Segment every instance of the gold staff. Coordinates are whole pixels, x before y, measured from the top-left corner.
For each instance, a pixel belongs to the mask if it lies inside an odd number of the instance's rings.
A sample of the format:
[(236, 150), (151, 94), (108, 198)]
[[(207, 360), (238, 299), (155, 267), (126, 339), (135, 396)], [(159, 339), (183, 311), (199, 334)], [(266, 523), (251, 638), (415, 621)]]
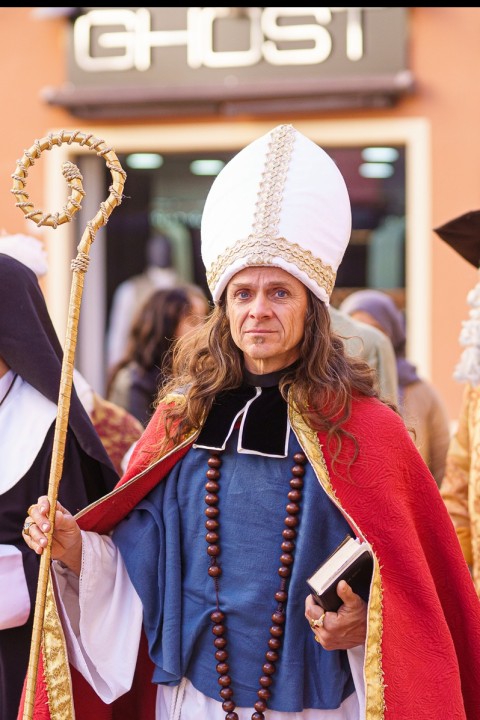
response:
[(62, 473), (69, 413), (79, 315), (85, 275), (88, 268), (89, 250), (98, 229), (106, 224), (113, 209), (121, 203), (126, 175), (114, 151), (101, 140), (83, 132), (63, 130), (36, 141), (22, 156), (12, 177), (14, 181), (12, 192), (17, 198), (16, 206), (20, 208), (27, 218), (35, 222), (38, 227), (47, 225), (56, 229), (59, 225), (69, 221), (80, 208), (85, 193), (82, 186), (82, 175), (73, 163), (65, 162), (61, 169), (71, 191), (67, 203), (59, 214), (44, 213), (34, 208), (25, 190), (29, 167), (40, 157), (42, 152), (66, 143), (70, 145), (74, 143), (93, 151), (104, 159), (113, 179), (108, 199), (100, 204), (100, 208), (93, 220), (89, 221), (77, 249), (77, 255), (71, 266), (73, 273), (62, 365), (58, 404), (48, 490), (50, 505), (49, 518), (51, 525), (47, 546), (41, 555), (24, 704), (23, 720), (31, 720), (33, 715), (39, 656), (44, 624), (45, 604), (49, 575), (52, 538), (58, 489)]

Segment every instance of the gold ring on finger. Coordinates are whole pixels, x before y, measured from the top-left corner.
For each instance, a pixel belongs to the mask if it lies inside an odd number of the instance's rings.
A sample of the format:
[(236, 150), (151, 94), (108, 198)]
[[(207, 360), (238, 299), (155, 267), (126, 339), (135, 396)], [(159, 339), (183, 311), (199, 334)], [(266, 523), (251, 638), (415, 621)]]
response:
[(318, 628), (320, 628), (324, 626), (325, 613), (323, 613), (318, 619), (314, 619), (310, 617), (309, 616), (309, 621), (310, 627), (314, 630)]
[(37, 524), (33, 521), (26, 521), (23, 526), (23, 534), (27, 536), (30, 536), (30, 528), (31, 526)]

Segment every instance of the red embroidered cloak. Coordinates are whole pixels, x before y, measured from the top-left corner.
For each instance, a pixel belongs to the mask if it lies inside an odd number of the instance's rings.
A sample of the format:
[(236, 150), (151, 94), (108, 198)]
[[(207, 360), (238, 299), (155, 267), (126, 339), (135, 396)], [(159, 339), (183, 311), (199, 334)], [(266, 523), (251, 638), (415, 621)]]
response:
[[(361, 398), (354, 401), (351, 416), (344, 428), (358, 440), (358, 454), (348, 470), (344, 461), (352, 456), (354, 445), (347, 437), (335, 464), (326, 436), (311, 431), (292, 407), (289, 411), (291, 424), (324, 489), (341, 510), (356, 533), (371, 544), (376, 558), (369, 605), (364, 675), (366, 684), (366, 720), (480, 720), (480, 604), (452, 524), (434, 480), (408, 434), (401, 418), (377, 400)], [(151, 488), (161, 480), (189, 449), (192, 438), (156, 463), (152, 462), (162, 429), (162, 407), (159, 407), (138, 444), (127, 472), (111, 493), (78, 514), (78, 521), (83, 529), (105, 533), (112, 529)], [(143, 647), (139, 655), (136, 679), (132, 690), (110, 706), (104, 705), (75, 670), (71, 668), (76, 720), (153, 720), (156, 689), (149, 681), (152, 666)], [(54, 708), (61, 694), (52, 692), (48, 655), (44, 648), (40, 659), (42, 663), (35, 700), (34, 720), (55, 720)]]

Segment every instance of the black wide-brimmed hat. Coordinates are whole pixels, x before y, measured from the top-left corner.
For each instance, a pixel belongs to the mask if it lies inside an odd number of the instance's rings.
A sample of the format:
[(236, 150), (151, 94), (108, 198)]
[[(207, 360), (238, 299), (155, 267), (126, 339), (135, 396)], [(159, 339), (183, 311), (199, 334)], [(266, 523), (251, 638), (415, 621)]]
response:
[[(453, 374), (456, 380), (469, 383), (474, 386), (480, 386), (480, 323), (479, 319), (480, 299), (480, 283), (479, 283), (467, 294), (467, 301), (471, 308), (468, 319), (463, 321), (459, 339), (460, 344), (464, 349)], [(434, 229), (438, 236), (448, 244), (474, 267), (479, 268), (480, 264), (480, 210), (465, 213), (439, 227)]]
[(480, 210), (467, 212), (437, 228), (434, 229), (438, 236), (448, 244), (466, 260), (473, 265), (478, 268), (480, 264)]

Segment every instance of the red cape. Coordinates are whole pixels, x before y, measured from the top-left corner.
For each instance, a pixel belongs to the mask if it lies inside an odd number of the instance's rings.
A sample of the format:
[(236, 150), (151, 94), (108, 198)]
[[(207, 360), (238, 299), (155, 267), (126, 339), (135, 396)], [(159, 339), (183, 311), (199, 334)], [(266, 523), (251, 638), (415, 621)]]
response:
[[(430, 720), (434, 718), (453, 720), (480, 720), (480, 604), (453, 527), (435, 482), (410, 438), (400, 417), (376, 400), (361, 399), (354, 402), (351, 418), (345, 426), (358, 440), (358, 456), (347, 474), (343, 461), (352, 451), (352, 442), (345, 441), (338, 461), (333, 465), (326, 437), (321, 433), (316, 437), (291, 410), (292, 424), (326, 491), (337, 504), (356, 532), (371, 544), (375, 555), (375, 568), (370, 600), (365, 670), (368, 720)], [(159, 407), (138, 444), (127, 472), (110, 494), (76, 516), (83, 529), (105, 533), (112, 529), (168, 472), (190, 447), (190, 442), (152, 466), (163, 409)], [(139, 657), (138, 670), (132, 690), (110, 706), (104, 705), (74, 669), (72, 675), (76, 720), (154, 720), (156, 687), (150, 683), (152, 665), (143, 647)], [(33, 720), (53, 720), (46, 704), (48, 697), (40, 672)]]

